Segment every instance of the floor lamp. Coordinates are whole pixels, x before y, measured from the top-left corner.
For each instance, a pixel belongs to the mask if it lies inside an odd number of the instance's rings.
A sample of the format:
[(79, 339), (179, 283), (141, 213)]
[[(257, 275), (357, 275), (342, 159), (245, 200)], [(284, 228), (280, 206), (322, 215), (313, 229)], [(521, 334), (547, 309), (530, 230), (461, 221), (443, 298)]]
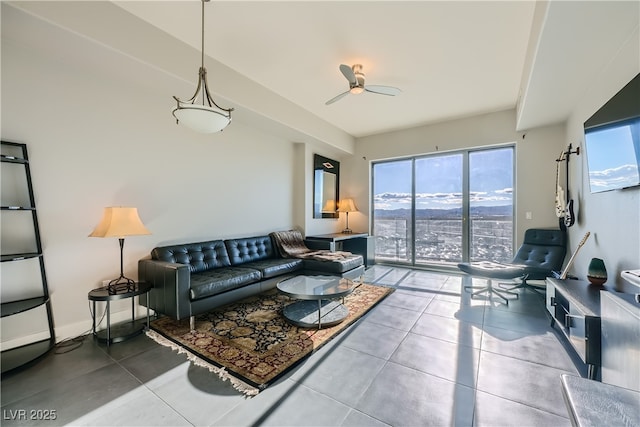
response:
[(147, 235), (151, 234), (142, 223), (137, 212), (137, 208), (129, 207), (106, 207), (101, 220), (89, 237), (116, 237), (119, 239), (120, 253), (120, 276), (110, 281), (107, 288), (109, 294), (115, 294), (119, 291), (129, 292), (135, 290), (135, 281), (124, 276), (123, 271), (123, 255), (124, 239), (126, 236), (141, 235)]

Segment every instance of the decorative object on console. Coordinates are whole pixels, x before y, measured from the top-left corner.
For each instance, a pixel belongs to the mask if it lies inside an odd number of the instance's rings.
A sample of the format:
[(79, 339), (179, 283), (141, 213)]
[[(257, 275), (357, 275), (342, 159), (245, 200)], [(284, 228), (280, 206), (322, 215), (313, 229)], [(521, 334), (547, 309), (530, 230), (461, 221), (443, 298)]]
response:
[(607, 273), (605, 265), (603, 260), (598, 258), (592, 258), (589, 264), (588, 269), (587, 277), (590, 283), (594, 285), (600, 286), (604, 284), (607, 280)]
[(135, 282), (123, 275), (123, 254), (124, 240), (125, 236), (144, 235), (152, 234), (146, 228), (141, 221), (138, 214), (137, 208), (131, 207), (105, 207), (103, 216), (101, 220), (89, 237), (118, 237), (120, 248), (120, 276), (110, 281), (107, 287), (109, 292), (114, 294), (121, 290), (125, 289), (132, 292), (135, 288)]
[[(204, 66), (204, 3), (210, 0), (201, 0), (202, 5), (201, 64), (198, 83), (195, 93), (188, 101), (182, 101), (176, 96), (172, 97), (177, 101), (177, 106), (172, 110), (173, 115), (176, 119), (176, 123), (180, 123), (198, 132), (205, 133), (214, 133), (223, 130), (231, 121), (231, 112), (233, 108), (225, 109), (216, 104), (213, 100), (209, 92), (207, 81), (207, 72)], [(201, 91), (202, 98), (202, 104), (195, 104)]]
[(348, 219), (349, 212), (358, 212), (354, 202), (351, 198), (341, 200), (338, 204), (338, 212), (346, 212), (346, 228), (341, 232), (349, 235), (353, 231), (349, 228)]

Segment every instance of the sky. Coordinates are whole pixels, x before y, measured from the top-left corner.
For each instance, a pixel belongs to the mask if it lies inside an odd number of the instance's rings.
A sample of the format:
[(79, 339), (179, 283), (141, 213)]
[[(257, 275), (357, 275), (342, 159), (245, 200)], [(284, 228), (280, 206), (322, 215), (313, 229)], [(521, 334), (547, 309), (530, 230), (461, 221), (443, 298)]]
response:
[[(618, 127), (611, 127), (596, 131), (588, 132), (585, 136), (585, 141), (591, 191), (596, 192), (632, 186), (640, 184), (640, 177), (638, 169), (640, 160), (638, 151), (640, 151), (640, 119), (633, 124), (628, 124)], [(635, 142), (632, 132), (635, 131)]]
[[(416, 182), (415, 187), (417, 209), (429, 208), (448, 209), (462, 206), (462, 187), (463, 153), (454, 153), (418, 158), (415, 161)], [(502, 148), (470, 152), (469, 156), (470, 206), (495, 206), (512, 204), (513, 176), (513, 148)], [(374, 164), (374, 209), (388, 209), (411, 208), (412, 190), (412, 159)]]

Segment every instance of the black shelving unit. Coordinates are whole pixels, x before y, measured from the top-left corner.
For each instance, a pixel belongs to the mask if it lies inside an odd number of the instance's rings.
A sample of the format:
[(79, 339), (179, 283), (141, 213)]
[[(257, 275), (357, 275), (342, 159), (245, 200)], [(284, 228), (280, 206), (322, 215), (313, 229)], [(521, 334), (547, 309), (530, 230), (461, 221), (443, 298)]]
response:
[[(13, 215), (31, 215), (33, 227), (34, 242), (29, 242), (30, 245), (35, 245), (35, 251), (12, 253), (11, 245), (2, 245), (1, 263), (22, 262), (30, 259), (37, 258), (39, 264), (41, 285), (41, 294), (37, 296), (31, 295), (25, 298), (8, 301), (3, 300), (0, 306), (0, 317), (4, 318), (24, 313), (45, 306), (46, 314), (49, 337), (1, 352), (1, 370), (3, 374), (28, 365), (48, 353), (55, 346), (55, 335), (52, 311), (48, 288), (43, 254), (33, 188), (26, 144), (2, 141), (2, 153), (0, 159), (1, 163), (16, 164), (19, 169), (8, 172), (17, 175), (24, 173), (26, 180), (26, 186), (24, 190), (28, 192), (28, 206), (16, 206), (3, 199), (0, 207), (3, 216), (8, 223)], [(5, 282), (2, 286), (10, 286)], [(8, 166), (3, 165), (3, 169)]]

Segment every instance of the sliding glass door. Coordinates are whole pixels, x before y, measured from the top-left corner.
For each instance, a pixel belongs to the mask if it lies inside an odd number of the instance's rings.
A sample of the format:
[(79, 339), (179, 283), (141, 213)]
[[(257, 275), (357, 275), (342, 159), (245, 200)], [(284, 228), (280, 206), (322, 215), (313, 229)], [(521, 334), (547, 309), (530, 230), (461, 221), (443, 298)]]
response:
[(437, 155), (415, 159), (415, 197), (416, 205), (415, 214), (416, 232), (414, 237), (416, 250), (415, 255), (415, 264), (448, 263), (457, 263), (463, 260), (463, 155), (457, 154)]
[(489, 260), (506, 261), (512, 258), (513, 226), (513, 146), (500, 148), (471, 150), (374, 163), (372, 172), (373, 204), (373, 233), (376, 238), (376, 259), (380, 262), (391, 262), (415, 265), (447, 267), (465, 261)]
[(469, 218), (470, 230), (469, 261), (476, 261), (488, 260), (506, 262), (511, 261), (513, 257), (513, 213), (514, 209), (513, 198), (513, 148), (508, 148), (474, 151), (469, 153)]
[(413, 190), (413, 160), (400, 160), (391, 162), (377, 163), (373, 165), (374, 175), (373, 181), (374, 193), (373, 209), (375, 244), (376, 249), (375, 253), (376, 259), (402, 263), (411, 263), (413, 258), (413, 200), (412, 196)]

